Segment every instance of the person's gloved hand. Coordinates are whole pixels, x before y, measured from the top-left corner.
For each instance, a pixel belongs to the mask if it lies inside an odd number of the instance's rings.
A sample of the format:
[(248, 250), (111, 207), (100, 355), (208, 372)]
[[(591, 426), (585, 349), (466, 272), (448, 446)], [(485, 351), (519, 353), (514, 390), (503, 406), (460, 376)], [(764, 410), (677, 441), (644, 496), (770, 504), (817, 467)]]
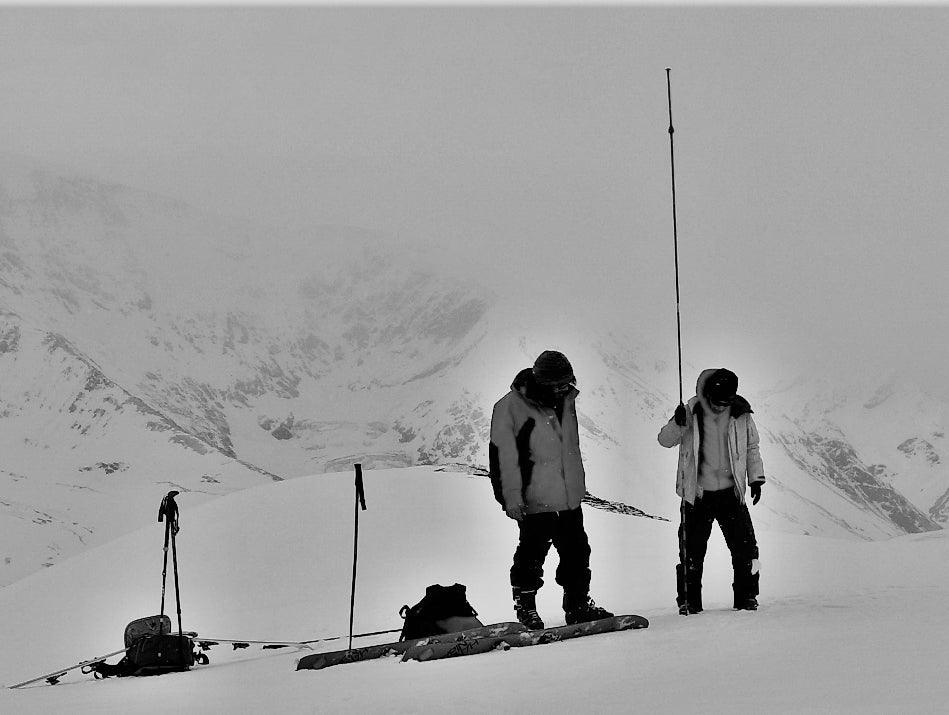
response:
[(680, 426), (685, 426), (687, 421), (687, 415), (685, 406), (681, 402), (675, 409), (673, 418), (676, 424)]
[(523, 519), (525, 511), (525, 506), (522, 504), (518, 504), (504, 510), (508, 517), (517, 521), (521, 521)]
[(764, 482), (754, 482), (750, 484), (750, 493), (752, 497), (752, 504), (755, 505), (758, 503), (761, 497), (761, 489)]

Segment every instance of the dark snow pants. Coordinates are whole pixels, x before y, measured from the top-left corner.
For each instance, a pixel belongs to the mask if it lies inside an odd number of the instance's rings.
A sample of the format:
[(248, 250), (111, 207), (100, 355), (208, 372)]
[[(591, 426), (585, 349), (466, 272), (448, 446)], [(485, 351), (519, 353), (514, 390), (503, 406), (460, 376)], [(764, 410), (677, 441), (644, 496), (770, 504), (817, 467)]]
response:
[(565, 593), (572, 597), (582, 598), (588, 595), (591, 578), (589, 564), (591, 551), (587, 535), (584, 528), (581, 507), (572, 510), (525, 515), (519, 523), (519, 541), (514, 557), (510, 575), (512, 587), (525, 591), (537, 591), (543, 584), (543, 571), (545, 559), (552, 544), (557, 550), (560, 560), (556, 573), (556, 582), (564, 588)]
[(683, 583), (682, 564), (677, 565), (677, 603), (680, 607), (686, 603), (685, 585), (688, 591), (688, 603), (693, 611), (702, 610), (702, 580), (705, 556), (714, 520), (718, 522), (731, 556), (734, 573), (733, 589), (735, 606), (759, 594), (759, 573), (752, 573), (754, 561), (759, 555), (755, 534), (747, 505), (741, 502), (734, 488), (720, 491), (706, 492), (693, 505), (683, 502), (682, 521), (679, 528), (680, 548), (684, 538), (688, 583)]

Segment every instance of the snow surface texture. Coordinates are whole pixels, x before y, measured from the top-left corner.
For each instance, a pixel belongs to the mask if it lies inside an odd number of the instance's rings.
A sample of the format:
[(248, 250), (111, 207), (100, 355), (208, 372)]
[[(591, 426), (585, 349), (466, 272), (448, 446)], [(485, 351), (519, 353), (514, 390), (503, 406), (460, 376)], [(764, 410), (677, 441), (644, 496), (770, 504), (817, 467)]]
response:
[[(296, 673), (295, 659), (312, 651), (337, 649), (345, 640), (314, 645), (313, 650), (210, 649), (211, 665), (161, 677), (96, 680), (73, 671), (56, 687), (43, 684), (0, 692), (0, 711), (7, 713), (165, 713), (169, 712), (272, 713), (580, 712), (733, 713), (938, 713), (949, 703), (949, 683), (944, 676), (948, 586), (949, 535), (940, 531), (874, 542), (799, 536), (758, 527), (762, 559), (761, 609), (755, 613), (731, 611), (729, 559), (718, 531), (712, 536), (705, 580), (706, 613), (682, 618), (674, 610), (675, 524), (585, 509), (593, 552), (593, 598), (614, 612), (644, 614), (652, 623), (647, 630), (595, 636), (568, 642), (428, 663), (386, 659)], [(353, 546), (354, 479), (351, 472), (268, 483), (191, 507), (186, 493), (177, 498), (182, 510), (178, 547), (184, 628), (205, 637), (299, 641), (347, 633)], [(430, 583), (465, 583), (470, 600), (485, 623), (512, 619), (507, 573), (517, 528), (499, 512), (486, 479), (417, 467), (364, 472), (368, 510), (360, 513), (355, 632), (400, 628), (399, 606), (416, 602)], [(156, 523), (0, 589), (0, 615), (6, 647), (0, 655), (0, 682), (9, 685), (120, 647), (126, 622), (159, 611), (163, 524)], [(541, 615), (550, 626), (563, 623), (552, 552), (539, 602)], [(175, 620), (172, 581), (166, 609)], [(388, 640), (379, 636), (356, 641), (361, 645)], [(154, 494), (155, 512), (163, 494)]]

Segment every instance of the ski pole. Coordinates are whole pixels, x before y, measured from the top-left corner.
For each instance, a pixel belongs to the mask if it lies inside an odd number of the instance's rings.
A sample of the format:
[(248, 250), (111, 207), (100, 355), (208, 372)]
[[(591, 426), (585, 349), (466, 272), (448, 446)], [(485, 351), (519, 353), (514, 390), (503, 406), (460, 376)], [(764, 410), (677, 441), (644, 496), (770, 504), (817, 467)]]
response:
[[(671, 68), (666, 68), (669, 123), (668, 131), (670, 144), (670, 155), (672, 198), (675, 280), (677, 339), (678, 376), (679, 405), (683, 407), (682, 349), (681, 332), (677, 226), (674, 157), (674, 131), (672, 115), (671, 86)], [(685, 602), (684, 612), (687, 616), (689, 611), (688, 592), (688, 562), (685, 519), (686, 519), (685, 501), (683, 500), (680, 509), (679, 547), (682, 578), (682, 591)]]
[[(174, 526), (172, 529), (171, 534), (172, 554), (176, 601), (177, 618), (179, 627), (179, 637), (183, 631), (182, 624), (182, 617), (180, 595), (180, 587), (176, 545), (176, 534), (178, 530), (177, 517)], [(175, 509), (177, 515), (177, 506)]]
[(354, 548), (352, 578), (351, 593), (351, 599), (349, 623), (349, 639), (348, 648), (352, 650), (355, 595), (358, 551), (358, 539), (359, 509), (366, 510), (366, 506), (361, 464), (354, 464), (355, 472), (355, 493), (354, 516)]
[(683, 404), (682, 354), (681, 337), (680, 300), (678, 255), (675, 178), (674, 159), (674, 142), (673, 138), (674, 132), (672, 117), (671, 90), (671, 68), (666, 68), (669, 118), (669, 125), (668, 129), (670, 144), (671, 177), (672, 185), (672, 203), (675, 273), (676, 314), (677, 330), (678, 368), (679, 404)]

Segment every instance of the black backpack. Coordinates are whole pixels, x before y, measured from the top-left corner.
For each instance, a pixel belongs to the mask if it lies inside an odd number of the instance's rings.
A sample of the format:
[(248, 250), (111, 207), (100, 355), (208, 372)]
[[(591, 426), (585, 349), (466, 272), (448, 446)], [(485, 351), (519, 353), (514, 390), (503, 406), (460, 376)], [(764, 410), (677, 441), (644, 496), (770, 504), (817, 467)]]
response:
[(196, 662), (208, 662), (205, 654), (195, 655), (193, 638), (187, 635), (171, 633), (171, 620), (166, 614), (138, 619), (128, 624), (125, 630), (124, 639), (126, 650), (125, 656), (116, 664), (109, 664), (104, 661), (92, 664), (84, 672), (92, 672), (99, 678), (114, 676), (141, 676), (188, 670)]
[(129, 674), (137, 676), (156, 675), (168, 672), (188, 671), (195, 662), (194, 644), (192, 638), (186, 635), (168, 633), (166, 634), (149, 634), (141, 636), (127, 652), (124, 660), (128, 661)]
[(400, 641), (422, 638), (432, 635), (453, 632), (483, 625), (477, 618), (477, 613), (466, 599), (466, 586), (456, 583), (451, 586), (443, 586), (438, 584), (427, 586), (425, 595), (420, 602), (411, 607), (404, 605), (400, 610), (400, 615), (405, 621), (400, 637)]

